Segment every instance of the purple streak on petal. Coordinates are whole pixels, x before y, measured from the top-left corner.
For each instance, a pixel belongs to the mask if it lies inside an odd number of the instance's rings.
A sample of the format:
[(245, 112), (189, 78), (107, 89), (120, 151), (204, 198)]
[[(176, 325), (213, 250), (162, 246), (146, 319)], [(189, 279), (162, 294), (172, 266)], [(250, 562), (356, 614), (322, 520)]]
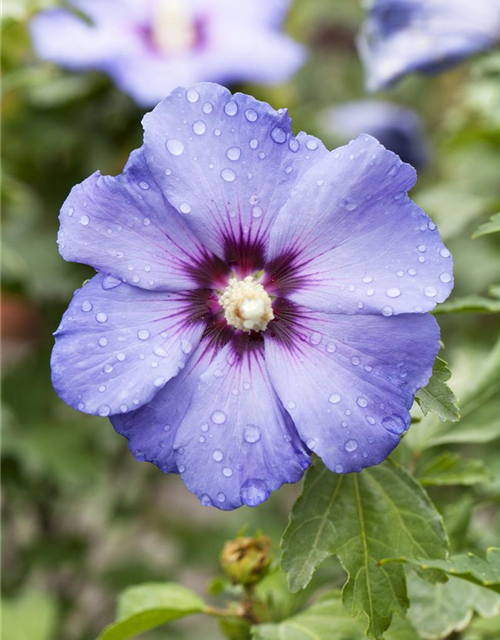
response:
[(478, 0), (472, 3), (468, 0), (372, 0), (368, 8), (368, 15), (359, 39), (359, 51), (365, 66), (368, 90), (375, 91), (385, 88), (406, 74), (415, 71), (438, 72), (479, 51), (490, 48), (500, 40), (500, 6), (497, 0)]
[(447, 298), (453, 286), (453, 263), (449, 252), (443, 245), (436, 227), (423, 211), (409, 199), (407, 192), (415, 182), (415, 171), (369, 136), (362, 135), (347, 146), (339, 148), (314, 165), (296, 186), (290, 199), (281, 210), (271, 233), (269, 249), (268, 278), (276, 280), (278, 295), (286, 295), (297, 304), (332, 313), (365, 314), (379, 313), (389, 316), (394, 314), (429, 311)]
[(144, 289), (179, 291), (201, 286), (208, 286), (222, 278), (227, 270), (221, 262), (206, 251), (189, 230), (177, 211), (166, 202), (154, 181), (145, 163), (141, 148), (132, 153), (123, 173), (116, 177), (102, 176), (97, 172), (72, 190), (61, 210), (58, 241), (61, 254), (66, 260), (86, 263), (101, 271), (117, 276), (124, 281)]
[(319, 455), (330, 469), (338, 473), (347, 473), (377, 464), (384, 460), (399, 442), (401, 434), (411, 425), (409, 411), (416, 391), (426, 384), (431, 375), (433, 363), (439, 349), (439, 328), (433, 317), (427, 314), (398, 316), (389, 318), (378, 316), (335, 316), (284, 305), (279, 319), (273, 323), (273, 330), (265, 333), (265, 350), (266, 364), (272, 383), (285, 407), (289, 412), (302, 439), (308, 447)]
[(243, 505), (254, 506), (266, 500), (271, 491), (278, 489), (285, 482), (297, 482), (309, 463), (309, 457), (300, 441), (289, 417), (283, 409), (269, 381), (264, 363), (262, 340), (249, 341), (247, 336), (239, 336), (226, 345), (196, 381), (197, 389), (176, 435), (175, 444), (177, 466), (188, 488), (200, 498), (202, 504), (213, 505), (225, 511)]
[(165, 196), (183, 215), (186, 223), (211, 251), (227, 261), (254, 262), (250, 268), (260, 267), (269, 232), (277, 213), (289, 196), (290, 191), (301, 175), (328, 153), (320, 141), (304, 134), (294, 138), (291, 132), (289, 119), (285, 110), (276, 112), (270, 106), (244, 94), (231, 95), (228, 89), (203, 82), (188, 89), (178, 89), (144, 119), (146, 157), (153, 175)]
[(146, 291), (121, 283), (116, 277), (98, 274), (76, 293), (55, 334), (56, 341), (51, 360), (53, 384), (60, 397), (72, 407), (86, 413), (104, 416), (131, 411), (149, 401), (165, 383), (182, 369), (200, 340), (206, 326), (207, 310), (202, 293), (188, 295)]

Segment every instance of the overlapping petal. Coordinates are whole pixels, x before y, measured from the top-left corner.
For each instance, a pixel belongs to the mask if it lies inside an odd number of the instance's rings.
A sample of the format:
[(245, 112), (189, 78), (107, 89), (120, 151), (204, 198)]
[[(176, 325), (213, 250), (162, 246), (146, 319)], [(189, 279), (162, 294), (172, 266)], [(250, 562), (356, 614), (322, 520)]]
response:
[(71, 406), (86, 413), (104, 416), (127, 412), (146, 403), (173, 377), (182, 369), (200, 340), (206, 325), (204, 318), (205, 307), (201, 298), (180, 294), (146, 291), (123, 283), (113, 276), (98, 274), (76, 293), (55, 335), (56, 342), (52, 355), (51, 364), (54, 387), (62, 399)]
[(231, 95), (228, 90), (215, 84), (202, 83), (187, 89), (178, 89), (144, 118), (146, 158), (153, 176), (168, 200), (182, 213), (187, 224), (212, 252), (230, 262), (252, 261), (245, 253), (258, 257), (265, 249), (270, 227), (300, 176), (328, 153), (320, 141), (304, 134), (294, 138), (286, 110), (277, 111), (245, 94)]
[(309, 464), (309, 458), (288, 415), (284, 410), (271, 385), (266, 371), (261, 343), (248, 344), (243, 349), (231, 342), (224, 347), (199, 379), (198, 387), (175, 437), (176, 457), (178, 468), (187, 487), (198, 496), (203, 504), (212, 504), (222, 509), (233, 509), (243, 504), (254, 506), (266, 500), (271, 491), (278, 489), (283, 483), (298, 481)]
[(477, 52), (491, 47), (500, 40), (500, 6), (497, 0), (421, 0), (371, 0), (368, 5), (368, 14), (359, 41), (359, 47), (366, 71), (368, 89), (375, 91), (386, 87), (411, 71), (437, 72)]
[(394, 314), (429, 311), (448, 297), (453, 285), (452, 261), (449, 251), (444, 247), (436, 227), (424, 212), (409, 199), (407, 192), (414, 184), (416, 177), (415, 171), (369, 136), (362, 135), (348, 145), (332, 152), (314, 165), (295, 187), (289, 200), (281, 210), (271, 232), (269, 251), (269, 273), (281, 273), (281, 292), (295, 302), (310, 308), (335, 313), (381, 313), (387, 316)]
[(133, 152), (122, 174), (115, 177), (100, 175), (98, 171), (72, 190), (61, 210), (58, 241), (61, 254), (67, 260), (85, 263), (141, 288), (174, 291), (190, 289), (200, 285), (209, 274), (203, 275), (203, 270), (208, 268), (212, 258), (188, 229), (177, 211), (166, 202), (150, 173), (140, 149)]
[(347, 473), (377, 464), (384, 460), (399, 442), (401, 434), (411, 425), (409, 411), (416, 391), (426, 384), (431, 375), (433, 363), (439, 349), (439, 328), (433, 316), (412, 314), (388, 318), (358, 315), (354, 316), (331, 315), (291, 307), (282, 309), (282, 314), (295, 318), (293, 323), (286, 323), (282, 331), (265, 333), (266, 366), (272, 383), (284, 405), (289, 412), (301, 437), (308, 447), (319, 455), (330, 469), (338, 473)]

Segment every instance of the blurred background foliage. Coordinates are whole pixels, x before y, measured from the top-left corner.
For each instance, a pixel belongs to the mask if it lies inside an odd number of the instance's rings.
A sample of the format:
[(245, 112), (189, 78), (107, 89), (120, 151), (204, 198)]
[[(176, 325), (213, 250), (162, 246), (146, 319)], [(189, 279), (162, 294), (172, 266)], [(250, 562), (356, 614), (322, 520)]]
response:
[[(176, 476), (164, 476), (152, 465), (137, 463), (107, 421), (76, 413), (59, 400), (51, 387), (49, 365), (52, 335), (74, 290), (93, 274), (90, 268), (63, 262), (56, 249), (57, 213), (71, 187), (99, 168), (103, 174), (119, 174), (131, 150), (141, 145), (143, 112), (99, 73), (71, 74), (34, 58), (25, 24), (35, 10), (55, 3), (48, 0), (4, 0), (2, 21), (3, 111), (3, 152), (2, 175), (3, 239), (2, 329), (3, 335), (3, 573), (4, 631), (6, 640), (92, 640), (112, 618), (117, 594), (128, 585), (150, 580), (175, 580), (205, 595), (207, 582), (219, 573), (218, 557), (224, 541), (246, 526), (249, 533), (261, 529), (272, 539), (276, 555), (288, 513), (301, 487), (284, 487), (260, 507), (228, 513), (201, 507)], [(417, 109), (424, 118), (432, 162), (421, 173), (413, 197), (433, 217), (456, 260), (454, 301), (473, 294), (487, 297), (498, 311), (500, 267), (499, 234), (471, 239), (477, 227), (500, 209), (500, 52), (492, 52), (437, 78), (410, 77), (380, 97)], [(331, 148), (341, 142), (324, 129), (324, 111), (334, 105), (364, 96), (362, 69), (355, 48), (355, 35), (364, 14), (355, 0), (296, 0), (288, 19), (287, 30), (310, 48), (309, 61), (290, 82), (280, 87), (234, 86), (278, 107), (288, 106), (297, 132), (303, 129), (324, 139)], [(488, 441), (466, 436), (459, 445), (430, 421), (422, 432), (416, 424), (411, 431), (413, 453), (420, 438), (438, 437), (433, 451), (409, 461), (417, 471), (445, 450), (482, 461), (470, 486), (428, 486), (429, 492), (446, 519), (454, 552), (498, 544), (500, 533), (500, 356), (496, 354), (482, 399), (469, 402), (459, 428), (470, 435), (488, 425)], [(446, 358), (452, 369), (451, 385), (461, 401), (482, 376), (498, 334), (498, 316), (493, 313), (452, 313), (439, 315)], [(305, 603), (312, 589), (326, 583), (329, 589), (342, 586), (344, 574), (336, 560), (330, 560), (319, 570), (311, 589), (297, 596), (289, 595), (282, 575), (273, 576), (273, 596), (277, 603), (277, 617), (285, 617)], [(209, 640), (221, 637), (216, 622), (194, 619), (151, 632), (147, 638), (183, 638)], [(500, 635), (500, 618), (478, 619), (461, 636), (467, 640), (497, 639)], [(418, 623), (421, 597), (409, 617)], [(217, 599), (217, 582), (212, 587), (214, 603)], [(397, 455), (404, 459), (406, 449), (402, 445)]]

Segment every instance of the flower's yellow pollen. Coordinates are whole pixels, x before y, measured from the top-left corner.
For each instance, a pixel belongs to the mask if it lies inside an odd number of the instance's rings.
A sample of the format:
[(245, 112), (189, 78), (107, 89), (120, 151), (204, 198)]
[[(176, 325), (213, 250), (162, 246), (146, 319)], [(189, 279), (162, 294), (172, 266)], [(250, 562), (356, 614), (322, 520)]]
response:
[(252, 276), (247, 276), (243, 280), (231, 279), (227, 287), (219, 298), (219, 303), (224, 310), (226, 320), (231, 326), (244, 331), (263, 331), (274, 317), (271, 298), (261, 284), (257, 283)]
[(186, 6), (184, 0), (156, 0), (154, 13), (153, 26), (153, 42), (160, 51), (166, 54), (182, 54), (192, 49), (196, 42), (196, 30), (194, 22), (188, 8)]

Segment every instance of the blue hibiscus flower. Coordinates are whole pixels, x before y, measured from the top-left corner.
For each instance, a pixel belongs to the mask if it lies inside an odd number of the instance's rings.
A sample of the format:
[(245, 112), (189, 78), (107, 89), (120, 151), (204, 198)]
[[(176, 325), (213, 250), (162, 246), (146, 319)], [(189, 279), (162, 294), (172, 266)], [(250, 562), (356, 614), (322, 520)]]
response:
[(31, 32), (35, 50), (39, 57), (76, 70), (93, 68), (106, 72), (123, 91), (130, 94), (140, 105), (154, 106), (177, 86), (205, 80), (221, 82), (247, 81), (263, 83), (274, 83), (287, 80), (305, 60), (305, 49), (279, 30), (290, 4), (289, 0), (69, 0), (72, 6), (90, 18), (90, 24), (75, 13), (62, 9), (43, 10), (31, 21)]
[(338, 105), (326, 111), (323, 118), (323, 122), (325, 129), (341, 140), (347, 141), (363, 133), (367, 133), (373, 136), (384, 146), (395, 153), (404, 161), (418, 169), (424, 167), (428, 159), (428, 152), (422, 122), (418, 114), (414, 111), (396, 104), (374, 100), (357, 100)]
[(376, 91), (387, 87), (408, 73), (416, 71), (431, 73), (443, 70), (477, 52), (491, 48), (500, 40), (500, 3), (495, 0), (402, 0), (367, 0), (367, 17), (359, 39), (359, 49), (365, 67), (367, 88), (371, 91)]
[(415, 170), (366, 134), (330, 153), (317, 138), (302, 133), (294, 137), (286, 110), (276, 111), (264, 103), (213, 84), (201, 84), (177, 90), (144, 118), (144, 147), (133, 152), (121, 176), (93, 175), (74, 188), (61, 209), (59, 247), (64, 259), (88, 264), (100, 272), (76, 293), (58, 329), (52, 359), (53, 383), (61, 398), (80, 411), (110, 417), (115, 429), (128, 439), (134, 457), (154, 463), (163, 471), (177, 473), (204, 504), (226, 509), (259, 504), (284, 483), (300, 479), (314, 451), (335, 473), (347, 473), (380, 463), (392, 451), (411, 422), (409, 412), (416, 391), (427, 383), (439, 345), (439, 328), (430, 312), (452, 289), (452, 259), (432, 221), (407, 196), (416, 179)]

